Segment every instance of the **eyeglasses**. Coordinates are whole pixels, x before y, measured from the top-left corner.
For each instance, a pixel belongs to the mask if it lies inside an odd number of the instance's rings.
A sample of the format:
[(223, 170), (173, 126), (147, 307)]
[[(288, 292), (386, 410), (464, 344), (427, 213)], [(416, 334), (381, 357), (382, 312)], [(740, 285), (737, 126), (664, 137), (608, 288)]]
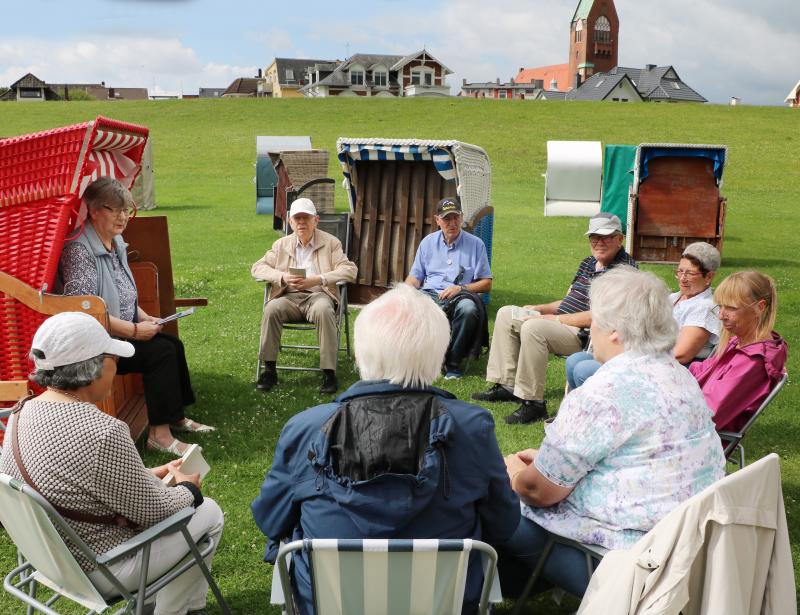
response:
[(127, 207), (117, 208), (109, 206), (104, 204), (102, 207), (111, 213), (116, 217), (122, 216), (128, 218), (135, 216), (136, 211), (137, 211), (135, 207)]
[(589, 235), (589, 241), (592, 246), (595, 246), (601, 243), (610, 243), (616, 238), (617, 234), (613, 234), (609, 235)]
[(111, 354), (105, 353), (101, 356), (103, 356), (105, 360), (105, 358), (109, 358), (113, 360), (116, 364), (119, 360), (119, 356)]
[(744, 306), (735, 307), (731, 306), (720, 305), (716, 305), (711, 309), (711, 313), (715, 316), (719, 318), (722, 311), (723, 310), (729, 313), (736, 313), (743, 309), (750, 307), (756, 304), (760, 300), (756, 300)]
[(674, 272), (675, 277), (679, 279), (683, 277), (686, 277), (690, 279), (694, 279), (698, 276), (702, 276), (703, 274), (702, 272), (698, 271), (685, 270), (679, 269), (675, 269)]

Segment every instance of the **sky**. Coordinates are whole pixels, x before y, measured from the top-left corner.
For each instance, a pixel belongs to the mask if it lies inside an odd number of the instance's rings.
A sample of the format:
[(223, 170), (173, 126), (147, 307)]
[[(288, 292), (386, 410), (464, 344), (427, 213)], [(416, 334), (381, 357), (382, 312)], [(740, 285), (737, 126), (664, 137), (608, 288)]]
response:
[[(9, 86), (29, 71), (49, 83), (104, 83), (111, 87), (148, 87), (150, 94), (197, 93), (199, 87), (227, 87), (236, 77), (251, 77), (277, 57), (344, 59), (354, 53), (410, 54), (424, 48), (455, 72), (447, 78), (454, 95), (465, 78), (469, 81), (508, 81), (522, 68), (567, 62), (570, 21), (578, 0), (303, 0), (277, 2), (267, 0), (0, 0), (0, 86)], [(800, 77), (800, 0), (615, 0), (620, 22), (619, 64), (623, 66), (672, 65), (684, 81), (714, 103), (725, 103), (735, 95), (745, 104), (780, 105)]]

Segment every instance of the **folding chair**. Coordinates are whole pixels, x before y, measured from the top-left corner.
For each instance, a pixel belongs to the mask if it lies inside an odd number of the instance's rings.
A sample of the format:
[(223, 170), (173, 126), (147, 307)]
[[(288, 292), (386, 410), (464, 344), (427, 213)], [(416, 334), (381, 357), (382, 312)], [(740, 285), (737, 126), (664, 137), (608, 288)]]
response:
[[(718, 433), (724, 445), (724, 453), (727, 460), (738, 465), (740, 470), (745, 466), (745, 457), (744, 448), (741, 442), (749, 429), (760, 415), (771, 402), (783, 387), (788, 379), (788, 373), (784, 372), (782, 378), (773, 388), (759, 407), (740, 430), (736, 432), (726, 431), (719, 431)], [(738, 459), (734, 458), (734, 454), (738, 451)]]
[(540, 578), (547, 560), (556, 544), (560, 544), (580, 550), (584, 553), (587, 573), (587, 577), (591, 578), (598, 564), (609, 550), (599, 545), (584, 544), (574, 540), (551, 533), (549, 533), (548, 540), (529, 580), (516, 602), (512, 615), (520, 614), (531, 592)]
[[(336, 318), (337, 336), (337, 346), (340, 352), (350, 355), (349, 314), (348, 307), (347, 282), (338, 282), (337, 286), (340, 296), (337, 308)], [(338, 238), (342, 244), (344, 253), (348, 255), (350, 232), (350, 215), (346, 213), (337, 213), (329, 214), (321, 213), (318, 228)], [(284, 323), (284, 331), (315, 331), (315, 324), (303, 321)], [(286, 348), (306, 350), (319, 350), (319, 345), (305, 344), (285, 344), (282, 337), (280, 349)], [(309, 367), (277, 365), (277, 369), (281, 370), (302, 371), (320, 371), (319, 367)], [(259, 347), (257, 363), (256, 380), (261, 374), (264, 363)], [(270, 299), (271, 284), (267, 283), (265, 287), (262, 311)], [(286, 234), (291, 233), (287, 217), (286, 226)]]
[[(57, 600), (64, 597), (88, 609), (88, 615), (101, 612), (112, 604), (122, 601), (122, 606), (113, 613), (134, 613), (141, 615), (146, 600), (193, 566), (199, 566), (215, 596), (223, 613), (230, 615), (230, 611), (203, 558), (213, 550), (214, 544), (212, 537), (205, 536), (196, 544), (187, 527), (195, 509), (186, 508), (142, 532), (130, 540), (101, 555), (96, 554), (75, 532), (42, 496), (26, 485), (6, 474), (0, 474), (0, 521), (19, 550), (21, 563), (4, 577), (4, 590), (28, 606), (28, 613), (32, 613), (34, 609), (47, 615), (60, 615), (52, 607)], [(147, 584), (148, 564), (151, 544), (162, 536), (179, 530), (185, 538), (190, 551), (187, 557), (160, 578)], [(109, 565), (135, 554), (143, 552), (139, 583), (136, 590), (127, 590), (109, 569)], [(112, 595), (103, 595), (77, 563), (62, 535), (96, 566), (99, 571), (114, 588)], [(40, 584), (53, 591), (42, 603), (36, 595)]]
[(500, 602), (499, 587), (495, 584), (497, 554), (491, 546), (478, 540), (340, 539), (306, 539), (283, 544), (277, 556), (276, 567), (285, 601), (284, 612), (293, 615), (297, 614), (287, 562), (288, 556), (297, 551), (305, 551), (309, 557), (316, 615), (380, 615), (384, 614), (447, 615), (461, 615), (470, 552), (474, 549), (482, 554), (484, 577), (479, 609), (481, 615), (488, 612), (489, 602)]

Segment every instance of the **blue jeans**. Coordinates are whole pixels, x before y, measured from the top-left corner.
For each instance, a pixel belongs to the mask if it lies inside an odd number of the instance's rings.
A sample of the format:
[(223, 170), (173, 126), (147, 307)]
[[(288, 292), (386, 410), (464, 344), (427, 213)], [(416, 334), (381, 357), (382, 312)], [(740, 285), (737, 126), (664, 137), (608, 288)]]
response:
[[(499, 556), (500, 579), (504, 596), (519, 597), (535, 568), (548, 541), (548, 532), (526, 517), (522, 517), (518, 528), (508, 541), (495, 546)], [(551, 551), (540, 577), (578, 597), (582, 597), (589, 582), (585, 554), (576, 548), (556, 543)], [(534, 592), (549, 589), (549, 585), (540, 581)]]
[(595, 360), (592, 354), (587, 352), (579, 352), (571, 355), (566, 359), (566, 373), (570, 391), (579, 387), (598, 370), (601, 364)]
[[(470, 348), (476, 335), (480, 319), (479, 310), (472, 300), (463, 297), (457, 301), (450, 318), (451, 340), (445, 358), (445, 366), (449, 368), (458, 369)], [(437, 291), (431, 290), (424, 290), (442, 309), (450, 300), (439, 300)]]

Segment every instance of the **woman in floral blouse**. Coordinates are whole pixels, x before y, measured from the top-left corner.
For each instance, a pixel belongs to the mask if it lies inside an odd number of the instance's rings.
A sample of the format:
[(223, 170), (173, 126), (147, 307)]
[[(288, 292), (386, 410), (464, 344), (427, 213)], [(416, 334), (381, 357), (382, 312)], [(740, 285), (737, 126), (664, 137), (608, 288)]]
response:
[[(499, 548), (506, 568), (535, 567), (550, 532), (584, 543), (617, 549), (629, 547), (676, 506), (724, 476), (725, 463), (721, 445), (702, 393), (693, 376), (671, 356), (677, 332), (665, 284), (651, 274), (621, 266), (594, 282), (589, 293), (593, 317), (591, 332), (596, 357), (603, 364), (593, 377), (565, 398), (553, 423), (548, 425), (540, 450), (529, 449), (507, 456), (506, 463), (511, 485), (521, 498), (522, 520), (513, 538)], [(583, 552), (567, 546), (557, 544), (545, 565), (544, 577), (580, 597), (588, 584)]]

